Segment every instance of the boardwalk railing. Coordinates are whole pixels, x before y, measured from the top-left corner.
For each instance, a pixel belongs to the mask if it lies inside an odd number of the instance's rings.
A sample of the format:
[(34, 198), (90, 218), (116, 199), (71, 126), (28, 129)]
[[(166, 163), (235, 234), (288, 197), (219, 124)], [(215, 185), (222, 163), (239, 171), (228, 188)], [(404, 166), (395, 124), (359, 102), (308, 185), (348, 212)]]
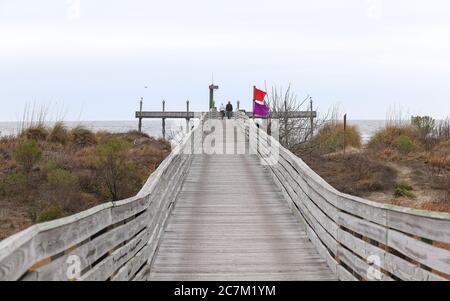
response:
[[(450, 214), (417, 210), (378, 203), (338, 192), (315, 173), (300, 159), (284, 148), (273, 138), (258, 129), (253, 121), (243, 114), (236, 113), (237, 122), (248, 138), (251, 152), (257, 154), (269, 170), (292, 210), (303, 224), (310, 240), (340, 280), (450, 280)], [(0, 280), (146, 280), (163, 229), (195, 154), (203, 142), (203, 120), (161, 164), (136, 196), (126, 200), (106, 203), (75, 215), (54, 221), (33, 226), (0, 242)]]
[(194, 151), (186, 149), (201, 145), (201, 127), (197, 126), (183, 141), (161, 164), (149, 178), (140, 192), (134, 197), (120, 201), (106, 203), (75, 215), (50, 222), (35, 225), (0, 242), (0, 280), (145, 280), (164, 225), (192, 161)]
[[(340, 280), (450, 280), (450, 214), (411, 209), (378, 203), (342, 193), (333, 188), (314, 172), (299, 158), (281, 146), (276, 140), (257, 128), (254, 122), (243, 114), (236, 114), (240, 125), (250, 140), (250, 146), (259, 156), (262, 162), (270, 170), (274, 180), (282, 192), (293, 211), (304, 224), (309, 238)], [(273, 154), (276, 154), (276, 160), (272, 160)]]

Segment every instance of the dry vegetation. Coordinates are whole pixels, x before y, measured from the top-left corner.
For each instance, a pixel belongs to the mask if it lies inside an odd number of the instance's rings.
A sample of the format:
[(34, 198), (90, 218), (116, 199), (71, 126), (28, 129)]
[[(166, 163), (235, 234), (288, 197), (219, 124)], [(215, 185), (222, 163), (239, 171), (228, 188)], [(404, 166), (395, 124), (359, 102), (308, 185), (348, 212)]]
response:
[(384, 128), (378, 131), (366, 145), (362, 145), (360, 136), (356, 128), (351, 127), (347, 129), (345, 141), (346, 149), (344, 154), (343, 125), (335, 122), (325, 125), (321, 129), (305, 148), (314, 150), (306, 154), (300, 149), (295, 150), (310, 166), (332, 185), (343, 192), (367, 198), (375, 201), (428, 210), (450, 212), (450, 120), (436, 121), (429, 117), (415, 117), (412, 122), (406, 123), (402, 121), (389, 121)]
[(82, 126), (69, 130), (60, 121), (50, 129), (38, 124), (23, 130), (19, 137), (4, 137), (0, 139), (0, 240), (35, 223), (47, 221), (76, 213), (106, 201), (122, 199), (135, 195), (149, 176), (170, 152), (170, 143), (162, 140), (156, 140), (144, 134), (136, 132), (113, 134), (106, 132), (94, 133)]

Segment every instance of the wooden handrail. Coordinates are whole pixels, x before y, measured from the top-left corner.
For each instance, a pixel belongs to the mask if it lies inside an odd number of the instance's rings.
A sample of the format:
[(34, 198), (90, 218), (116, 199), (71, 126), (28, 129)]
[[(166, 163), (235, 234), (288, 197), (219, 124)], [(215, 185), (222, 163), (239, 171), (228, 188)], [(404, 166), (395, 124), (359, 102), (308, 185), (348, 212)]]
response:
[[(238, 112), (235, 116), (241, 129), (249, 141), (251, 152), (259, 157), (262, 164), (266, 166), (293, 212), (304, 226), (309, 238), (332, 271), (342, 280), (450, 280), (450, 214), (413, 209), (378, 203), (339, 192), (314, 172), (299, 158), (284, 148), (272, 137), (257, 128), (253, 120)], [(170, 154), (150, 177), (136, 196), (122, 201), (106, 203), (72, 216), (46, 223), (35, 225), (0, 242), (0, 280), (142, 280), (147, 278), (153, 258), (166, 222), (197, 150), (201, 148), (203, 139), (202, 119), (195, 129)]]
[[(250, 140), (250, 146), (268, 168), (292, 209), (305, 225), (309, 237), (331, 268), (341, 280), (450, 280), (450, 214), (414, 209), (379, 203), (342, 193), (336, 190), (308, 167), (302, 160), (280, 145), (276, 140), (257, 128), (253, 121), (242, 114), (238, 114), (237, 118), (242, 129)], [(277, 161), (269, 160), (267, 155), (277, 153)]]
[(0, 242), (0, 280), (116, 280), (145, 279), (165, 223), (188, 170), (194, 154), (184, 150), (192, 144), (201, 144), (201, 127), (197, 126), (169, 155), (149, 178), (139, 193), (134, 197), (125, 200), (103, 204), (77, 214), (50, 222), (35, 225)]

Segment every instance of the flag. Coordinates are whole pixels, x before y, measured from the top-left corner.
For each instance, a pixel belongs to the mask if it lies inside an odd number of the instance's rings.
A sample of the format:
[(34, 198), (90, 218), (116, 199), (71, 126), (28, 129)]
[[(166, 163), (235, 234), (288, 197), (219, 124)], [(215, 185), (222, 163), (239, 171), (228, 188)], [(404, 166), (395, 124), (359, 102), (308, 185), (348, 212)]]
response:
[(266, 92), (258, 89), (254, 86), (254, 103), (253, 110), (254, 116), (266, 117), (269, 113), (269, 109), (264, 102), (265, 97), (267, 94)]
[(256, 116), (265, 117), (267, 116), (269, 112), (269, 108), (264, 104), (262, 104), (262, 105), (255, 101), (254, 106), (254, 115)]
[(255, 87), (254, 88), (254, 100), (257, 101), (264, 101), (265, 97), (268, 94), (264, 91), (260, 90)]

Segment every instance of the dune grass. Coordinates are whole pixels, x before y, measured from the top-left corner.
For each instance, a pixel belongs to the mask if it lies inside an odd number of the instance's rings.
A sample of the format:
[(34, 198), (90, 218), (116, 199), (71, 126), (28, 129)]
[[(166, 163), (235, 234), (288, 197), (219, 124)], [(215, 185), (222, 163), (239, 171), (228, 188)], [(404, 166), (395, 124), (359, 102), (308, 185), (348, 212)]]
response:
[[(63, 122), (58, 122), (49, 128), (41, 125), (23, 129), (17, 137), (3, 137), (0, 141), (0, 205), (2, 209), (12, 213), (6, 217), (0, 216), (0, 239), (10, 235), (33, 223), (46, 221), (79, 212), (106, 201), (128, 198), (136, 194), (148, 177), (172, 150), (169, 142), (152, 138), (145, 134), (134, 132), (123, 133), (93, 132), (81, 126), (69, 130)], [(28, 221), (18, 227), (15, 218)]]
[(353, 126), (348, 126), (344, 132), (344, 126), (342, 123), (330, 122), (321, 127), (318, 132), (313, 139), (312, 143), (317, 146), (318, 151), (323, 154), (336, 152), (341, 151), (346, 147), (360, 148), (362, 144), (361, 140), (361, 136), (357, 127)]

